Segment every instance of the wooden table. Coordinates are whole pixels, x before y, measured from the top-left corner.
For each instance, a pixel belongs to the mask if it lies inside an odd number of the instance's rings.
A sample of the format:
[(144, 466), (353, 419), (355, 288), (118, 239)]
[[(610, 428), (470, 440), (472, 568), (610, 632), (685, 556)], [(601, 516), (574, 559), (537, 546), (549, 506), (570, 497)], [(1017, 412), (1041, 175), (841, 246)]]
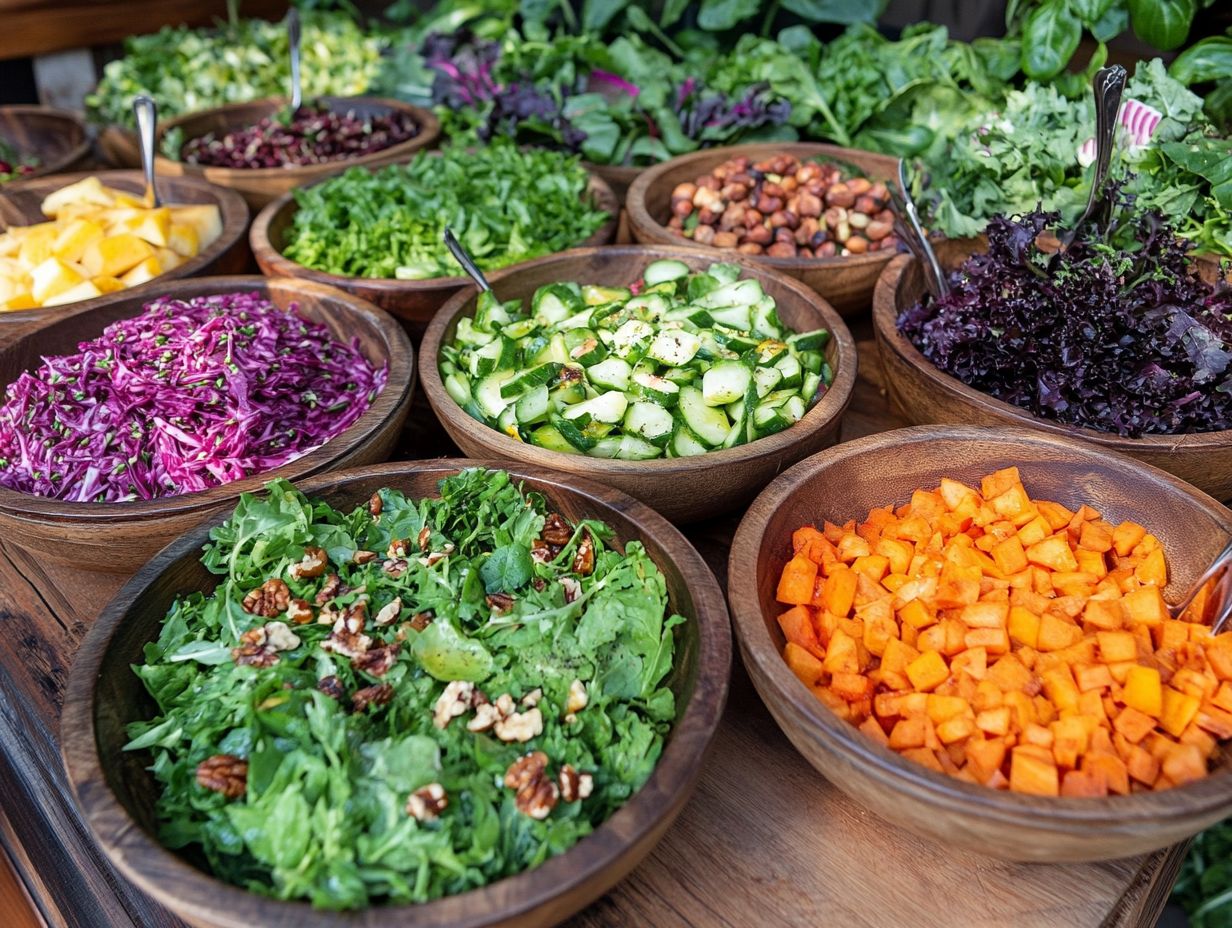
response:
[[(844, 928), (998, 926), (1033, 928), (1155, 925), (1184, 856), (1183, 845), (1142, 857), (1091, 865), (1030, 865), (1006, 863), (955, 851), (897, 829), (858, 807), (812, 769), (790, 746), (758, 699), (737, 659), (729, 707), (695, 796), (660, 846), (623, 884), (568, 923), (573, 928), (634, 925), (661, 928), (840, 925)], [(0, 540), (0, 839), (46, 925), (88, 928), (169, 928), (182, 924), (112, 871), (96, 850), (72, 806), (61, 768), (57, 738), (59, 707), (73, 654), (90, 621), (122, 581), (43, 564)], [(842, 433), (845, 440), (902, 425), (880, 391), (876, 350), (866, 323), (855, 326), (863, 368)], [(688, 533), (721, 579), (725, 578), (727, 549), (737, 521), (732, 518), (691, 528)], [(448, 453), (448, 443), (419, 395), (406, 445), (420, 457)]]

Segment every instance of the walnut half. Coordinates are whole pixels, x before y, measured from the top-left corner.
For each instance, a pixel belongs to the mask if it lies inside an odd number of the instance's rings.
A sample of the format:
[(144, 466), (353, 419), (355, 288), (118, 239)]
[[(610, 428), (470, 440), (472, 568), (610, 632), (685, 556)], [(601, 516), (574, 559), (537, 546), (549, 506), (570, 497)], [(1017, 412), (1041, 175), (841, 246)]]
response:
[(542, 751), (535, 751), (520, 758), (507, 769), (504, 780), (506, 787), (516, 790), (515, 805), (519, 812), (537, 820), (546, 819), (559, 799), (559, 788), (546, 773), (548, 758)]
[(203, 788), (221, 793), (228, 799), (235, 799), (245, 794), (248, 762), (230, 754), (218, 754), (205, 759), (196, 768), (196, 782)]
[(442, 785), (434, 782), (414, 791), (408, 799), (406, 806), (407, 813), (419, 821), (429, 821), (437, 819), (442, 811), (448, 806), (448, 798)]
[(290, 590), (286, 583), (280, 579), (271, 578), (259, 587), (246, 594), (242, 602), (242, 608), (248, 613), (268, 618), (273, 618), (283, 613), (291, 602)]

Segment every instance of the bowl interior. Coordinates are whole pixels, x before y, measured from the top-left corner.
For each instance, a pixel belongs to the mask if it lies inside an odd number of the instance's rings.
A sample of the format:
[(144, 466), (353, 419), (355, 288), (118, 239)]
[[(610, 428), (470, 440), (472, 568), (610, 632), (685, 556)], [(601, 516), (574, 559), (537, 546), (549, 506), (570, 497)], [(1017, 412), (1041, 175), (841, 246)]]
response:
[[(411, 908), (417, 925), (451, 924), (454, 918), (469, 913), (494, 918), (533, 887), (549, 898), (582, 871), (604, 865), (620, 850), (642, 837), (671, 802), (681, 804), (720, 716), (726, 692), (731, 640), (722, 596), (699, 554), (649, 510), (591, 484), (570, 489), (549, 473), (540, 475), (514, 467), (508, 468), (566, 518), (597, 517), (612, 525), (618, 549), (631, 539), (641, 540), (666, 577), (670, 608), (688, 619), (675, 629), (676, 663), (667, 683), (677, 697), (677, 720), (650, 781), (594, 835), (539, 868), (479, 890)], [(157, 784), (146, 767), (150, 759), (141, 752), (123, 753), (126, 723), (153, 715), (156, 707), (130, 666), (143, 660), (143, 646), (156, 638), (162, 619), (178, 594), (213, 591), (219, 579), (200, 564), (200, 549), (209, 531), (204, 526), (169, 547), (147, 565), (103, 613), (95, 636), (82, 649), (90, 666), (82, 670), (80, 705), (75, 698), (72, 712), (89, 712), (79, 731), (66, 722), (65, 751), (74, 784), (97, 833), (102, 825), (119, 820), (111, 798), (92, 788), (83, 796), (78, 772), (102, 759), (102, 777), (121, 808), (146, 834), (142, 844), (155, 845)], [(348, 511), (365, 502), (378, 488), (393, 487), (413, 497), (436, 496), (438, 480), (475, 461), (442, 461), (378, 466), (300, 484), (309, 495)], [(194, 903), (245, 897), (260, 910), (260, 924), (292, 926), (311, 912), (306, 904), (259, 899), (204, 874), (180, 869), (181, 879), (166, 892)], [(128, 875), (147, 888), (165, 865), (142, 853), (121, 856)], [(376, 925), (388, 909), (375, 908), (359, 920)], [(154, 857), (169, 858), (173, 852), (158, 849)], [(355, 924), (355, 918), (339, 916), (337, 921)], [(491, 461), (484, 466), (507, 467)]]
[(360, 351), (373, 366), (389, 363), (389, 381), (364, 416), (316, 450), (274, 470), (219, 487), (163, 499), (112, 504), (64, 503), (0, 488), (0, 510), (22, 509), (46, 515), (64, 515), (79, 519), (114, 520), (120, 512), (133, 516), (165, 514), (211, 501), (220, 493), (231, 496), (261, 486), (274, 476), (313, 474), (348, 446), (362, 439), (370, 428), (397, 413), (413, 386), (414, 368), (409, 342), (391, 319), (340, 291), (303, 281), (243, 276), (195, 279), (164, 284), (157, 294), (116, 295), (89, 312), (60, 316), (0, 348), (0, 386), (5, 388), (23, 373), (37, 368), (43, 356), (71, 353), (81, 342), (97, 337), (110, 323), (137, 315), (154, 297), (166, 295), (183, 299), (212, 294), (256, 291), (283, 309), (293, 304), (302, 318), (326, 327), (334, 338), (345, 343), (357, 339)]
[[(746, 543), (757, 546), (750, 594), (760, 615), (746, 621), (733, 589), (733, 605), (743, 646), (752, 649), (778, 689), (811, 720), (842, 740), (875, 767), (893, 766), (917, 780), (926, 779), (945, 791), (961, 793), (965, 799), (1016, 804), (1025, 808), (1057, 807), (1058, 801), (1003, 793), (935, 774), (872, 742), (813, 697), (780, 657), (785, 640), (776, 618), (785, 608), (775, 598), (777, 580), (791, 553), (791, 533), (800, 526), (862, 519), (872, 507), (906, 503), (916, 488), (935, 488), (944, 476), (977, 486), (980, 478), (1001, 467), (1017, 466), (1031, 498), (1055, 501), (1072, 508), (1087, 502), (1113, 523), (1129, 518), (1142, 524), (1162, 541), (1169, 567), (1168, 599), (1175, 599), (1194, 582), (1232, 535), (1232, 515), (1214, 500), (1160, 470), (1074, 442), (1014, 429), (918, 427), (877, 435), (838, 446), (802, 463), (785, 477), (781, 489), (772, 488), (753, 506), (756, 516)], [(1186, 787), (1150, 794), (1081, 801), (1091, 808), (1112, 808), (1147, 798), (1168, 802), (1184, 793), (1227, 796), (1232, 784), (1232, 755), (1225, 749), (1216, 775)]]
[(14, 146), (22, 154), (37, 156), (39, 163), (35, 169), (36, 174), (52, 173), (63, 169), (84, 155), (89, 146), (89, 138), (81, 121), (71, 113), (40, 106), (15, 105), (0, 107), (0, 138)]

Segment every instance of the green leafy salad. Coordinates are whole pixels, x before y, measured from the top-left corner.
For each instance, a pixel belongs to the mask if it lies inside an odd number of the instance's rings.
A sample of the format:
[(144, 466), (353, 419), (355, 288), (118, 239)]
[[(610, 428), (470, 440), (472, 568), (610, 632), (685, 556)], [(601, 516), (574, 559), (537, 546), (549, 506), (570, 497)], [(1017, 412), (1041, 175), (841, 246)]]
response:
[(373, 172), (357, 167), (317, 185), (297, 189), (294, 194), (298, 208), (286, 233), (285, 256), (300, 264), (334, 274), (372, 278), (421, 279), (457, 275), (462, 271), (442, 241), (443, 230), (450, 226), (482, 269), (491, 270), (581, 244), (610, 218), (587, 194), (588, 175), (577, 158), (557, 152), (532, 149), (522, 151), (508, 141), (496, 141), (472, 152), (455, 146), (436, 153), (421, 153), (407, 165), (390, 165)]
[(668, 611), (665, 578), (637, 541), (617, 552), (608, 526), (590, 519), (571, 524), (503, 472), (469, 468), (440, 482), (438, 498), (413, 500), (386, 488), (348, 513), (308, 499), (285, 481), (272, 482), (265, 496), (243, 495), (231, 519), (213, 530), (202, 562), (221, 579), (212, 596), (194, 593), (176, 601), (137, 672), (157, 705), (155, 717), (130, 724), (128, 749), (152, 752), (162, 842), (200, 856), (217, 877), (254, 891), (332, 909), (423, 901), (471, 889), (531, 868), (571, 847), (619, 808), (649, 778), (677, 712), (672, 691), (664, 684), (673, 667), (674, 628), (686, 620)]

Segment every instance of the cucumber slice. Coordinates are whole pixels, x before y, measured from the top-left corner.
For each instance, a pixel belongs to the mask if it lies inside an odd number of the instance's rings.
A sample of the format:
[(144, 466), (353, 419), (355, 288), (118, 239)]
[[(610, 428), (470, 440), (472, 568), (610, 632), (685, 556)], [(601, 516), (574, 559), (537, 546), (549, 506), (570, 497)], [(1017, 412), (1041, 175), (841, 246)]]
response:
[(519, 374), (501, 385), (500, 392), (502, 398), (509, 399), (515, 398), (528, 390), (543, 385), (549, 384), (559, 379), (563, 365), (553, 361), (534, 367)]
[(828, 362), (823, 362), (822, 368), (820, 372), (823, 382), (828, 386), (832, 385), (834, 377), (834, 373), (832, 368)]
[(677, 427), (669, 446), (669, 450), (672, 456), (683, 457), (705, 454), (709, 449), (696, 437), (687, 426), (682, 424)]
[(759, 405), (763, 405), (775, 408), (780, 407), (790, 399), (798, 394), (797, 390), (793, 389), (779, 389), (770, 393), (764, 397)]
[(460, 406), (464, 406), (472, 399), (469, 380), (462, 374), (455, 372), (447, 375), (444, 379), (444, 385), (447, 392)]
[(778, 386), (782, 379), (782, 372), (774, 367), (757, 367), (753, 373), (753, 379), (758, 397), (763, 397), (772, 392)]
[(791, 423), (788, 417), (782, 413), (780, 409), (764, 405), (760, 405), (753, 411), (752, 422), (755, 432), (760, 436), (771, 434), (787, 428)]
[(729, 350), (741, 355), (752, 351), (756, 349), (759, 343), (757, 339), (751, 338), (744, 335), (723, 330), (717, 337)]
[(532, 314), (541, 324), (550, 325), (560, 322), (583, 308), (583, 302), (580, 289), (576, 284), (562, 283), (555, 283), (541, 287), (535, 291), (531, 301)]
[(496, 337), (493, 333), (481, 331), (475, 327), (474, 319), (470, 317), (464, 317), (459, 320), (454, 338), (457, 343), (464, 345), (480, 346), (486, 344)]
[(829, 341), (832, 333), (825, 329), (818, 329), (812, 331), (799, 333), (792, 335), (788, 338), (788, 344), (798, 352), (809, 352), (821, 351)]
[(785, 388), (798, 388), (802, 383), (803, 372), (802, 367), (795, 356), (788, 354), (778, 361), (774, 366), (782, 373), (783, 377), (781, 385)]
[(516, 404), (512, 404), (504, 409), (497, 421), (498, 429), (515, 440), (522, 441), (518, 421), (516, 414)]
[(550, 420), (550, 424), (556, 428), (563, 439), (571, 448), (584, 453), (594, 447), (595, 440), (586, 436), (576, 424), (557, 415)]
[(631, 297), (631, 293), (627, 288), (619, 287), (605, 287), (593, 285), (583, 285), (580, 290), (583, 303), (587, 306), (596, 306), (608, 303), (619, 302), (623, 303)]
[(517, 300), (502, 304), (490, 291), (483, 291), (477, 301), (473, 326), (480, 331), (489, 332), (498, 332), (500, 328), (512, 320), (512, 313), (520, 312), (520, 304)]
[(689, 268), (684, 262), (673, 259), (660, 259), (650, 263), (643, 271), (643, 279), (647, 287), (652, 287), (665, 282), (676, 281), (689, 275)]
[(805, 402), (803, 398), (799, 396), (795, 396), (790, 399), (778, 410), (792, 423), (799, 421), (805, 415)]
[(636, 315), (634, 317), (649, 321), (656, 320), (669, 310), (670, 304), (667, 298), (661, 293), (651, 292), (653, 293), (643, 293), (628, 300), (624, 305), (624, 309)]
[(722, 446), (724, 448), (730, 448), (743, 443), (746, 439), (748, 408), (744, 398), (728, 407), (733, 424)]
[(717, 262), (708, 267), (707, 274), (721, 284), (726, 284), (734, 282), (740, 277), (741, 269), (738, 265), (722, 262)]
[(545, 385), (541, 385), (530, 390), (522, 395), (514, 405), (517, 421), (523, 425), (531, 424), (546, 420), (550, 407), (549, 388)]
[(623, 421), (625, 431), (657, 445), (663, 445), (670, 439), (675, 429), (676, 424), (670, 412), (655, 402), (641, 401), (630, 405)]
[(813, 373), (820, 374), (825, 360), (824, 356), (819, 352), (807, 351), (797, 353), (797, 358), (805, 370)]
[(718, 446), (725, 440), (732, 426), (725, 412), (720, 408), (707, 405), (704, 399), (702, 391), (690, 386), (681, 388), (679, 407), (684, 422), (698, 439), (710, 447)]
[(550, 423), (540, 426), (529, 434), (530, 443), (547, 450), (568, 453), (575, 453), (578, 449), (567, 441), (558, 428)]
[(775, 339), (766, 339), (757, 344), (755, 354), (755, 363), (760, 366), (767, 367), (772, 366), (788, 352), (788, 344)]
[(631, 319), (620, 326), (613, 335), (611, 346), (613, 353), (627, 361), (634, 362), (641, 358), (655, 333), (653, 327), (647, 322)]
[(564, 333), (565, 344), (570, 359), (584, 366), (590, 366), (603, 360), (607, 356), (607, 351), (594, 332), (586, 328), (575, 328)]
[(634, 435), (626, 434), (619, 437), (620, 445), (615, 457), (625, 460), (649, 460), (663, 456), (663, 449)]
[(744, 399), (750, 385), (752, 371), (740, 361), (720, 361), (704, 373), (702, 380), (702, 391), (705, 403), (710, 406), (718, 406)]
[(661, 330), (655, 335), (646, 352), (648, 357), (672, 367), (680, 367), (688, 363), (697, 354), (702, 342), (699, 336), (681, 329)]
[(540, 323), (536, 320), (532, 318), (528, 318), (508, 323), (501, 328), (501, 335), (507, 339), (518, 341), (533, 333), (540, 327)]
[(567, 332), (574, 329), (581, 328), (588, 328), (595, 314), (593, 309), (587, 308), (580, 312), (573, 315), (558, 323), (554, 326), (555, 330), (562, 332)]
[(675, 405), (679, 399), (680, 385), (646, 370), (636, 370), (631, 377), (635, 393), (661, 406), (671, 407)]
[(685, 305), (668, 310), (663, 316), (663, 322), (686, 322), (699, 328), (707, 329), (713, 326), (713, 319), (708, 310), (691, 305)]
[(550, 400), (552, 411), (561, 412), (566, 408), (587, 400), (587, 393), (583, 381), (560, 382), (555, 389), (550, 389)]
[(473, 396), (480, 409), (488, 416), (495, 420), (512, 401), (502, 396), (501, 387), (516, 376), (516, 371), (499, 371), (488, 375), (477, 382), (473, 388)]
[(821, 375), (810, 372), (807, 372), (803, 378), (800, 394), (807, 404), (811, 403), (817, 395), (818, 390), (821, 385)]
[(603, 423), (616, 424), (622, 421), (628, 408), (628, 399), (623, 392), (609, 391), (594, 398), (572, 406), (563, 411), (563, 417), (569, 421), (585, 416)]
[(681, 368), (669, 368), (662, 376), (666, 379), (677, 384), (690, 384), (697, 380), (698, 376), (698, 372), (692, 367), (685, 367)]
[(760, 284), (756, 279), (747, 278), (734, 280), (719, 287), (695, 301), (697, 305), (712, 311), (716, 309), (738, 307), (736, 306), (750, 307), (762, 300), (765, 295)]
[(632, 368), (630, 364), (620, 358), (612, 357), (608, 358), (590, 366), (586, 372), (586, 376), (592, 384), (601, 389), (623, 391), (628, 389)]
[(767, 338), (782, 339), (785, 333), (776, 313), (774, 300), (769, 297), (764, 297), (752, 307), (750, 329), (760, 337)]
[(471, 352), (468, 359), (468, 370), (472, 377), (482, 377), (496, 370), (507, 370), (515, 367), (517, 353), (515, 343), (498, 336), (488, 343)]
[(565, 364), (570, 360), (563, 335), (558, 333), (550, 338), (546, 346), (533, 357), (532, 362), (538, 364), (553, 362)]
[(738, 305), (711, 309), (710, 312), (715, 324), (725, 326), (738, 332), (746, 332), (750, 330), (750, 308), (746, 305)]

